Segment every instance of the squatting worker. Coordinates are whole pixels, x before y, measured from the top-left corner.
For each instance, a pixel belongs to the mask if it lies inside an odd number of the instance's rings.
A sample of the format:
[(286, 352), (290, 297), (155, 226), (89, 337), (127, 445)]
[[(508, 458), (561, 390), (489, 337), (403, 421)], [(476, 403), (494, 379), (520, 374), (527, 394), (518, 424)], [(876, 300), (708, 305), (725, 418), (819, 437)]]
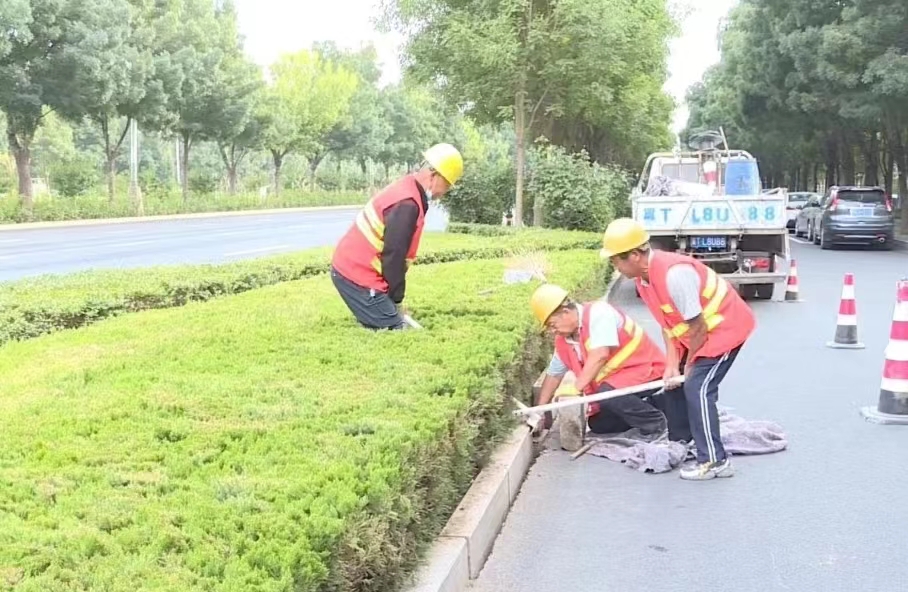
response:
[(338, 244), (333, 254), (331, 274), (333, 282), (339, 294), (360, 324), (371, 329), (401, 329), (407, 327), (403, 317), (402, 304), (405, 295), (406, 273), (410, 264), (416, 257), (430, 200), (442, 196), (459, 180), (463, 172), (463, 160), (458, 150), (450, 144), (437, 144), (424, 152), (424, 161), (417, 172), (409, 174), (388, 186), (369, 200)]
[[(564, 289), (553, 284), (542, 284), (532, 295), (530, 305), (536, 319), (555, 334), (554, 352), (541, 388), (537, 405), (549, 403), (568, 370), (576, 376), (575, 389), (587, 395), (638, 385), (661, 379), (665, 371), (665, 356), (637, 322), (602, 299), (577, 305)], [(666, 419), (662, 412), (645, 400), (659, 389), (591, 403), (587, 406), (588, 426), (591, 432), (601, 434), (622, 432), (636, 427), (646, 438), (656, 438), (667, 429)]]
[[(751, 309), (724, 279), (693, 257), (650, 248), (648, 232), (633, 219), (623, 218), (611, 222), (604, 233), (602, 256), (608, 257), (621, 274), (635, 280), (640, 296), (663, 329), (666, 343), (667, 361), (664, 379), (668, 381), (679, 376), (683, 364), (683, 401), (678, 389), (667, 390), (665, 402), (671, 440), (689, 440), (692, 435), (697, 449), (697, 463), (681, 469), (681, 478), (699, 480), (733, 476), (734, 470), (722, 444), (717, 405), (719, 385), (734, 362), (740, 350), (755, 328), (755, 320)], [(675, 423), (685, 412), (687, 416), (687, 430), (680, 426), (674, 434)]]

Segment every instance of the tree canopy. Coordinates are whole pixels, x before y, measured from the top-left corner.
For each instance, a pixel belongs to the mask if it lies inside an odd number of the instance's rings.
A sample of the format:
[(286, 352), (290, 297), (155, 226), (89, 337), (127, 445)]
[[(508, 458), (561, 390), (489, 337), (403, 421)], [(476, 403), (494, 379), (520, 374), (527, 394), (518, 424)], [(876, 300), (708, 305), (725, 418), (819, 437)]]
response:
[[(908, 5), (898, 0), (789, 0), (742, 0), (731, 16), (722, 37), (722, 59), (688, 95), (690, 109), (689, 132), (724, 126), (731, 144), (751, 151), (759, 157), (766, 185), (812, 190), (838, 184), (882, 185), (886, 190), (908, 196), (908, 37)], [(900, 172), (896, 189), (895, 171)]]

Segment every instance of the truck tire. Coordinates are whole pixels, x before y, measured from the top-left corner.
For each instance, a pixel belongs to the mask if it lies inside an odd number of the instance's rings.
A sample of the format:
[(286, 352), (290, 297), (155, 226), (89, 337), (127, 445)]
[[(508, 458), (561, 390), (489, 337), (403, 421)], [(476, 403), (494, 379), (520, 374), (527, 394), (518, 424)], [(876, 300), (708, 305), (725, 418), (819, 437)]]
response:
[(739, 293), (743, 299), (747, 301), (752, 300), (767, 300), (771, 299), (774, 291), (774, 284), (770, 283), (765, 284), (742, 284), (739, 288)]
[(754, 298), (756, 300), (770, 300), (773, 296), (775, 284), (771, 283), (767, 283), (763, 284), (759, 284), (755, 285), (757, 292)]
[(751, 284), (741, 284), (738, 288), (739, 295), (746, 301), (754, 299), (756, 292), (755, 286)]

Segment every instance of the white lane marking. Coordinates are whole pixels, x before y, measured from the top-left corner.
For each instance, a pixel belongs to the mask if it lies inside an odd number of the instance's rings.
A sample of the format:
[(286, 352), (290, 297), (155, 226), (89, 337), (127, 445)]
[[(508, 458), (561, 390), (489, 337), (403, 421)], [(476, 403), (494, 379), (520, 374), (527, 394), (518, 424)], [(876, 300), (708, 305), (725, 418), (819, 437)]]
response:
[(135, 241), (123, 243), (116, 243), (108, 245), (87, 245), (80, 248), (95, 248), (100, 247), (111, 248), (111, 249), (130, 246), (135, 246), (154, 243), (159, 241), (149, 240), (145, 240), (141, 241)]
[(812, 243), (804, 239), (792, 236), (789, 236), (790, 240), (800, 244), (810, 244)]
[(285, 245), (280, 245), (255, 249), (227, 253), (223, 256), (227, 257), (242, 255), (258, 253), (271, 251), (278, 250), (290, 247), (291, 245), (283, 244)]

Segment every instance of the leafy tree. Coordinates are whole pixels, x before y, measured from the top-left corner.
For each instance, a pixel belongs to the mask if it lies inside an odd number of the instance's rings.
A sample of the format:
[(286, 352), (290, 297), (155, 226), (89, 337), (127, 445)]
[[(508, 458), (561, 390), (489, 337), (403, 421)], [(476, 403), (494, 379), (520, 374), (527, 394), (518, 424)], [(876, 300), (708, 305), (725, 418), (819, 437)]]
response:
[(181, 141), (181, 175), (183, 199), (188, 200), (190, 173), (189, 168), (191, 147), (201, 140), (217, 140), (239, 135), (249, 110), (248, 101), (258, 84), (251, 66), (243, 55), (237, 30), (236, 17), (232, 4), (225, 2), (216, 5), (208, 0), (179, 0), (179, 22), (168, 21), (166, 27), (162, 27), (165, 36), (164, 47), (169, 51), (172, 62), (181, 73), (181, 83), (168, 98), (168, 109), (176, 115), (176, 121), (169, 128)]
[[(672, 102), (661, 89), (666, 77), (667, 40), (675, 31), (664, 0), (503, 0), (492, 2), (480, 0), (389, 0), (386, 4), (387, 23), (409, 34), (406, 49), (409, 73), (421, 81), (438, 86), (450, 104), (457, 105), (480, 123), (514, 122), (516, 141), (516, 221), (522, 221), (526, 149), (530, 137), (544, 135), (573, 149), (593, 144), (597, 159), (636, 159), (652, 148), (667, 145)], [(543, 212), (540, 203), (534, 212), (534, 221), (540, 224)]]
[[(784, 3), (773, 0), (746, 0), (734, 11), (722, 40), (722, 61), (687, 98), (691, 106), (690, 130), (725, 124), (739, 144), (749, 148), (760, 158), (767, 183), (799, 188), (858, 183), (883, 186), (892, 191), (898, 168), (900, 195), (908, 193), (908, 44), (904, 32), (908, 26), (908, 5), (891, 0), (796, 0)], [(908, 225), (908, 208), (901, 209)]]
[(326, 135), (347, 114), (358, 83), (357, 75), (352, 71), (323, 58), (316, 51), (304, 50), (293, 54), (286, 54), (280, 57), (271, 69), (273, 80), (267, 90), (260, 113), (266, 123), (264, 131), (264, 145), (272, 155), (274, 170), (274, 191), (279, 194), (281, 165), (289, 152), (298, 152), (309, 157), (322, 151)]
[[(107, 33), (113, 22), (128, 17), (128, 7), (123, 0), (31, 0), (24, 2), (18, 0), (11, 5), (5, 5), (0, 11), (0, 19), (16, 19), (15, 26), (7, 29), (0, 47), (6, 53), (0, 59), (0, 106), (7, 115), (7, 139), (17, 164), (19, 191), (24, 208), (30, 212), (33, 204), (31, 177), (31, 148), (36, 132), (50, 110), (58, 109), (62, 112), (74, 112), (82, 100), (86, 76), (74, 73), (93, 73), (104, 66), (98, 54), (107, 55), (117, 47), (120, 37), (116, 25), (112, 34)], [(18, 17), (11, 17), (8, 8), (21, 11)]]
[(356, 91), (352, 97), (349, 110), (331, 129), (326, 135), (320, 150), (312, 154), (310, 160), (310, 173), (313, 179), (320, 163), (329, 154), (334, 154), (339, 157), (355, 160), (366, 175), (368, 160), (378, 160), (385, 144), (391, 136), (394, 130), (384, 111), (384, 95), (377, 85), (381, 75), (374, 46), (368, 45), (356, 53), (339, 50), (334, 43), (315, 44), (314, 49), (326, 60), (355, 72), (359, 79)]

